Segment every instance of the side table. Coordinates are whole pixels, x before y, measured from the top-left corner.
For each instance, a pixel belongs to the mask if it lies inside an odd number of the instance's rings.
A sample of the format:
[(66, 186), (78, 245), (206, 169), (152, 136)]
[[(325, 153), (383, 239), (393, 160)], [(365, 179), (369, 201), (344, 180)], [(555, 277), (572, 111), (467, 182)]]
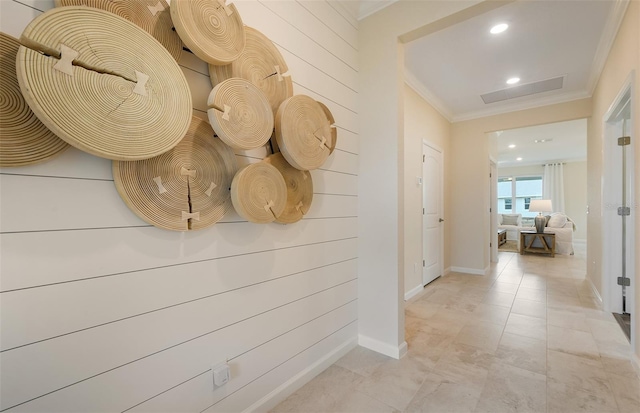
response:
[[(520, 254), (523, 256), (525, 252), (534, 253), (549, 254), (553, 258), (555, 254), (555, 233), (538, 233), (535, 231), (520, 231)], [(539, 245), (534, 245), (536, 240), (539, 240)]]

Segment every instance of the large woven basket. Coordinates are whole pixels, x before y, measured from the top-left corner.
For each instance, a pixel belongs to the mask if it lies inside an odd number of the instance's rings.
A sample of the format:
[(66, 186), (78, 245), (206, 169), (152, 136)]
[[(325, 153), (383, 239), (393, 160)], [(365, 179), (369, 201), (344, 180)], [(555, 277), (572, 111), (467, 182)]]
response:
[(276, 137), (279, 148), (287, 161), (294, 167), (301, 170), (311, 170), (319, 168), (326, 160), (330, 153), (333, 137), (331, 133), (329, 121), (324, 111), (318, 102), (305, 95), (295, 95), (282, 103), (276, 115), (275, 125)]
[(192, 117), (192, 102), (189, 86), (179, 66), (165, 48), (146, 32), (132, 23), (114, 14), (98, 9), (81, 6), (55, 8), (35, 18), (24, 30), (17, 58), (17, 75), (21, 90), (29, 106), (43, 123), (58, 136), (77, 148), (97, 156), (115, 160), (135, 160), (151, 158), (165, 152), (175, 146), (185, 134)]
[(230, 63), (238, 58), (245, 46), (245, 37), (242, 20), (234, 4), (225, 5), (226, 0), (178, 0), (172, 2), (170, 10), (173, 23), (178, 34), (187, 47), (197, 56), (204, 61), (212, 64), (223, 65)]
[(232, 148), (245, 150), (257, 148), (264, 145), (271, 137), (274, 126), (274, 116), (268, 101), (263, 92), (248, 81), (240, 78), (231, 78), (219, 84), (212, 90), (208, 99), (208, 118), (213, 128), (219, 137)]
[(281, 215), (285, 208), (287, 200), (287, 187), (284, 178), (278, 170), (269, 163), (262, 161), (242, 168), (234, 177), (231, 188), (231, 195), (233, 206), (239, 215), (250, 222), (263, 224), (275, 221), (277, 216)]
[(281, 153), (268, 156), (264, 161), (274, 166), (282, 175), (285, 181), (287, 188), (287, 196), (285, 208), (282, 213), (277, 216), (276, 222), (284, 224), (294, 223), (302, 219), (309, 210), (313, 199), (313, 185), (311, 175), (309, 171), (301, 171), (291, 166), (286, 160)]
[(292, 80), (288, 73), (288, 68), (284, 59), (277, 48), (264, 34), (253, 28), (245, 26), (246, 45), (239, 57), (230, 64), (222, 66), (216, 65), (209, 65), (209, 71), (212, 84), (214, 86), (230, 78), (242, 78), (249, 81), (260, 89), (266, 96), (275, 114), (283, 101), (293, 95), (293, 85)]
[(73, 6), (85, 6), (102, 9), (113, 13), (130, 21), (143, 29), (159, 41), (177, 61), (183, 51), (183, 44), (178, 35), (173, 29), (173, 24), (169, 10), (169, 5), (166, 0), (126, 0), (122, 1), (104, 0), (55, 0), (56, 7)]
[(236, 157), (229, 147), (213, 136), (213, 131), (208, 123), (194, 117), (185, 138), (174, 148), (166, 153), (151, 159), (136, 161), (113, 161), (113, 174), (116, 187), (121, 197), (130, 209), (142, 219), (159, 228), (181, 231), (194, 230), (208, 227), (219, 221), (232, 206), (231, 201), (230, 186), (237, 169)]
[(23, 98), (16, 76), (16, 56), (20, 45), (17, 39), (0, 32), (0, 166), (11, 167), (28, 165), (43, 162), (61, 153), (69, 147), (67, 143), (56, 136), (38, 120)]

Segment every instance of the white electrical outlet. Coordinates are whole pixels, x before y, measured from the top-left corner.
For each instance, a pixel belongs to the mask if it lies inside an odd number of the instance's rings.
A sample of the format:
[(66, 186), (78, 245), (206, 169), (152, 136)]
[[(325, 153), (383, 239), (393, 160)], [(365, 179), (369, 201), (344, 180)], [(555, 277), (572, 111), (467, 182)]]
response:
[(214, 389), (222, 386), (229, 382), (230, 378), (230, 366), (225, 362), (212, 366)]

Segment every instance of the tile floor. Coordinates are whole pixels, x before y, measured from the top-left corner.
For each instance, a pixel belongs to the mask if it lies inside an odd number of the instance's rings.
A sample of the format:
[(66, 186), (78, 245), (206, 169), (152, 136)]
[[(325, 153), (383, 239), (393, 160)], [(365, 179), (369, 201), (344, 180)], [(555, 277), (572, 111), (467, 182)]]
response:
[(576, 251), (576, 255), (550, 257), (501, 252), (490, 276), (478, 276), (452, 273), (431, 283), (420, 296), (406, 307), (405, 322), (408, 353), (398, 361), (363, 348), (357, 347), (273, 409), (272, 413), (291, 412), (555, 412), (640, 412), (640, 380), (629, 361), (630, 345), (612, 315), (601, 311), (598, 302), (585, 279), (585, 251)]

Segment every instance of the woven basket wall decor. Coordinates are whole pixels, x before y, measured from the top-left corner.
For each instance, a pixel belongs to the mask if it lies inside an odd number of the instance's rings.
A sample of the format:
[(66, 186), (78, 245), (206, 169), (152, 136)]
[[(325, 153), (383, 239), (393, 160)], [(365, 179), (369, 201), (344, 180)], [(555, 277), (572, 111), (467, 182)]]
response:
[(245, 46), (245, 37), (242, 19), (234, 4), (225, 5), (226, 0), (179, 0), (172, 2), (170, 10), (171, 17), (176, 30), (185, 45), (200, 59), (211, 64), (226, 65), (237, 59)]
[(272, 134), (274, 126), (274, 116), (268, 101), (263, 92), (248, 81), (240, 78), (231, 78), (220, 83), (213, 88), (208, 99), (208, 118), (214, 130), (223, 141), (233, 148), (245, 150), (257, 148), (264, 145), (268, 141)]
[(145, 31), (123, 18), (103, 10), (81, 6), (52, 9), (35, 18), (23, 32), (16, 65), (18, 79), (23, 96), (38, 118), (55, 134), (77, 148), (94, 155), (115, 160), (134, 160), (145, 159), (160, 155), (175, 146), (185, 134), (192, 117), (192, 102), (189, 86), (180, 67), (164, 47)]
[(330, 140), (329, 149), (329, 153), (332, 154), (335, 149), (337, 142), (337, 129), (335, 125), (335, 120), (332, 113), (326, 105), (321, 102), (317, 101), (317, 102), (323, 110), (331, 126), (331, 135), (332, 139)]
[(231, 195), (233, 206), (239, 215), (250, 222), (262, 224), (273, 222), (284, 211), (287, 200), (287, 186), (283, 177), (278, 169), (264, 161), (244, 166), (234, 177), (231, 187)]
[(171, 230), (184, 231), (206, 228), (218, 222), (232, 206), (230, 190), (232, 180), (237, 170), (237, 162), (234, 152), (220, 140), (213, 137), (213, 131), (208, 123), (194, 117), (185, 137), (176, 147), (158, 157), (137, 161), (113, 161), (113, 174), (116, 187), (121, 197), (130, 209), (142, 219), (157, 227)]
[(285, 208), (282, 213), (277, 216), (276, 222), (284, 224), (294, 223), (302, 219), (310, 208), (313, 198), (313, 185), (311, 175), (309, 171), (301, 171), (291, 166), (286, 160), (281, 153), (268, 156), (264, 161), (274, 166), (282, 175), (285, 181), (287, 188), (287, 196)]
[(294, 167), (301, 170), (311, 170), (319, 168), (326, 160), (330, 153), (330, 149), (333, 145), (333, 137), (331, 133), (329, 121), (324, 111), (318, 102), (306, 95), (295, 95), (282, 103), (276, 114), (275, 127), (277, 143), (280, 150), (288, 162)]
[(173, 24), (169, 10), (169, 5), (166, 0), (128, 0), (124, 1), (102, 0), (55, 0), (56, 7), (73, 6), (86, 6), (105, 10), (124, 18), (140, 27), (150, 34), (160, 42), (174, 58), (178, 61), (183, 51), (183, 44), (178, 35), (173, 29)]
[(20, 46), (18, 40), (0, 31), (0, 166), (7, 167), (12, 167), (28, 165), (43, 162), (61, 153), (69, 147), (67, 143), (56, 136), (44, 125), (39, 120), (26, 103), (21, 92), (16, 75), (16, 56)]
[(249, 81), (260, 89), (266, 96), (275, 114), (283, 101), (293, 95), (293, 85), (292, 80), (288, 73), (288, 68), (284, 59), (279, 51), (275, 46), (264, 34), (253, 28), (245, 26), (246, 45), (239, 57), (230, 64), (222, 66), (216, 65), (209, 65), (209, 70), (211, 81), (214, 87), (219, 83), (233, 77), (242, 78)]

